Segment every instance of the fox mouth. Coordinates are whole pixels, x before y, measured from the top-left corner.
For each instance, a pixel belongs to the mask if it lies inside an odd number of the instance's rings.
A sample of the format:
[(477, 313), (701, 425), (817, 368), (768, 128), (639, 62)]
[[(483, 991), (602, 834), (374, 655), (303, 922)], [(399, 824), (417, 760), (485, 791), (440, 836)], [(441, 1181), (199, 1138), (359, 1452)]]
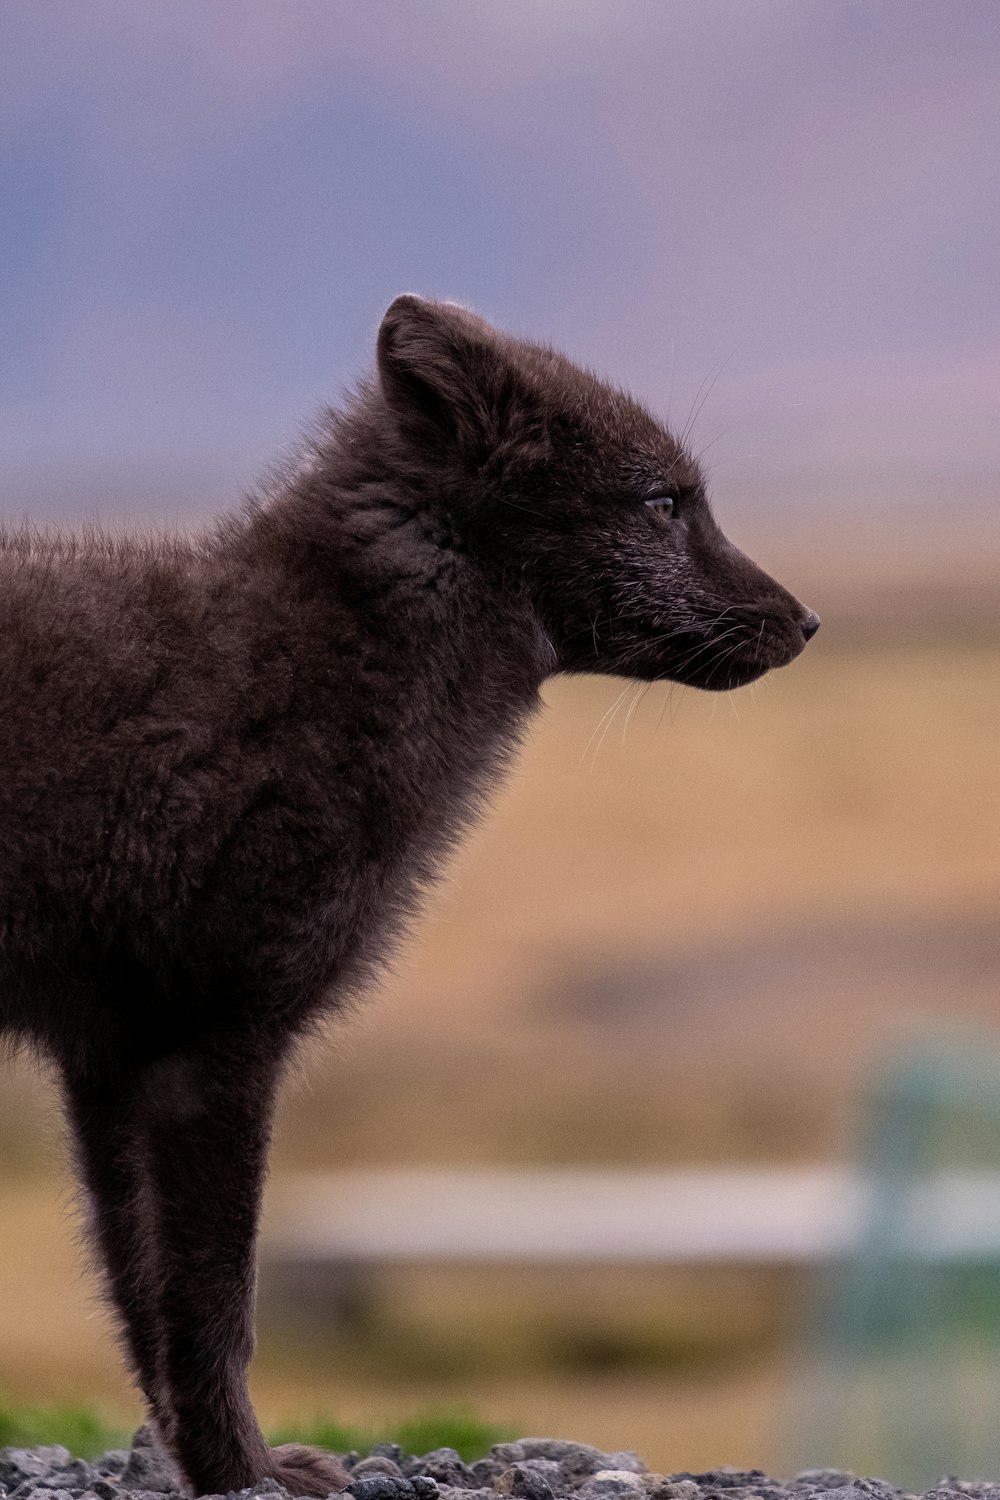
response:
[(731, 640), (724, 637), (693, 640), (689, 649), (678, 653), (675, 659), (667, 664), (664, 674), (670, 680), (706, 691), (727, 691), (747, 685), (759, 679), (772, 670), (789, 664), (801, 653), (806, 643), (804, 637), (795, 643), (786, 637)]

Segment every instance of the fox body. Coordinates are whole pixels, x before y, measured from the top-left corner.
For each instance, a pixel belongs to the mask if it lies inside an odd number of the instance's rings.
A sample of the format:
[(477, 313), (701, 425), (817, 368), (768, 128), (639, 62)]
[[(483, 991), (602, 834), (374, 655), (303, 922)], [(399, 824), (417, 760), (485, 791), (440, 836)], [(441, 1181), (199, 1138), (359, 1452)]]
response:
[(795, 658), (819, 620), (726, 540), (711, 515), (696, 462), (641, 405), (547, 347), (504, 335), (464, 309), (404, 295), (391, 305), (379, 330), (376, 372), (340, 410), (326, 413), (300, 461), (239, 513), (189, 541), (7, 533), (0, 540), (0, 1030), (48, 1054), (57, 1064), (93, 1236), (130, 1361), (157, 1428), (196, 1493), (233, 1491), (271, 1474), (296, 1494), (325, 1495), (348, 1482), (336, 1458), (307, 1448), (267, 1448), (249, 1402), (245, 1377), (253, 1342), (254, 1245), (276, 1089), (295, 1042), (357, 989), (384, 957), (448, 848), (500, 775), (551, 673), (589, 671), (731, 689)]

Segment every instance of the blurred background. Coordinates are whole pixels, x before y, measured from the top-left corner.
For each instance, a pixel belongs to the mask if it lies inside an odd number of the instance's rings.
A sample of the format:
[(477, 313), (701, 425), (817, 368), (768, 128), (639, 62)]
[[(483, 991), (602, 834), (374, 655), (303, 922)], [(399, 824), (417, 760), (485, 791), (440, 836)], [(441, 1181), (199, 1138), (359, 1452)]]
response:
[[(516, 773), (459, 857), (388, 984), (310, 1056), (283, 1104), (268, 1217), (254, 1394), (270, 1424), (323, 1413), (376, 1428), (432, 1406), (467, 1406), (497, 1424), (640, 1451), (655, 1468), (847, 1464), (917, 1481), (1000, 1458), (984, 1441), (1000, 1349), (997, 1214), (982, 1228), (1000, 1160), (1000, 925), (998, 418), (1000, 414), (1000, 21), (995, 0), (458, 0), (274, 1), (7, 0), (0, 13), (0, 512), (4, 519), (192, 527), (238, 500), (314, 412), (368, 366), (381, 310), (402, 289), (464, 301), (505, 327), (547, 339), (629, 387), (690, 438), (710, 471), (716, 511), (729, 534), (824, 617), (806, 656), (752, 690), (721, 698), (605, 680), (553, 681)], [(0, 1402), (95, 1401), (125, 1426), (139, 1415), (80, 1253), (52, 1092), (43, 1071), (17, 1058), (0, 1074)], [(947, 1245), (905, 1226), (909, 1185), (944, 1170), (941, 1192), (973, 1183), (971, 1211), (932, 1195), (923, 1224), (964, 1223)], [(512, 1243), (537, 1171), (544, 1202), (568, 1196), (534, 1251)], [(484, 1251), (441, 1227), (514, 1192)], [(444, 1206), (422, 1248), (403, 1244), (432, 1188)], [(640, 1199), (661, 1216), (644, 1253), (629, 1228)], [(359, 1238), (336, 1248), (339, 1204)]]

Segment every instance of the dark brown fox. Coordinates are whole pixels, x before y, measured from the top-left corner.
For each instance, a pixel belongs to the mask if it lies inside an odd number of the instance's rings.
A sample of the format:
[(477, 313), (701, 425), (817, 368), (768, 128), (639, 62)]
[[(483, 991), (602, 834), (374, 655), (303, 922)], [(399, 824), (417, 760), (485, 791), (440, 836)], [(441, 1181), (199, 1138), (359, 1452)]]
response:
[(337, 1459), (308, 1448), (267, 1448), (250, 1405), (245, 1377), (253, 1346), (254, 1248), (276, 1089), (295, 1042), (357, 989), (384, 957), (446, 852), (507, 764), (550, 673), (596, 672), (730, 690), (794, 659), (820, 621), (725, 539), (711, 516), (697, 463), (641, 405), (546, 347), (504, 335), (462, 308), (403, 295), (388, 308), (378, 336), (377, 371), (341, 410), (327, 413), (301, 461), (240, 513), (190, 541), (7, 533), (0, 544), (0, 1029), (51, 1056), (58, 1067), (92, 1226), (130, 1361), (157, 1429), (197, 1494), (235, 1490), (272, 1475), (294, 1494), (324, 1496), (348, 1482)]

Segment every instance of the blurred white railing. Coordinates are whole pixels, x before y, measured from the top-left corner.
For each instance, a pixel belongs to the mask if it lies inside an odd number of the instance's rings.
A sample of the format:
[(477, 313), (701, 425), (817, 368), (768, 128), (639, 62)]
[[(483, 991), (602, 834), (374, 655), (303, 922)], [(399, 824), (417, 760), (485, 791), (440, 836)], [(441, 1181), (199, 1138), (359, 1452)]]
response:
[[(880, 1185), (841, 1167), (648, 1170), (409, 1170), (295, 1174), (277, 1179), (270, 1191), (262, 1244), (263, 1258), (270, 1263), (365, 1265), (442, 1262), (472, 1263), (816, 1264), (860, 1250), (877, 1221), (880, 1249), (886, 1250), (885, 1211), (872, 1218)], [(966, 1173), (924, 1178), (899, 1197), (890, 1216), (892, 1247), (904, 1254), (935, 1258), (1000, 1259), (1000, 1173)]]

